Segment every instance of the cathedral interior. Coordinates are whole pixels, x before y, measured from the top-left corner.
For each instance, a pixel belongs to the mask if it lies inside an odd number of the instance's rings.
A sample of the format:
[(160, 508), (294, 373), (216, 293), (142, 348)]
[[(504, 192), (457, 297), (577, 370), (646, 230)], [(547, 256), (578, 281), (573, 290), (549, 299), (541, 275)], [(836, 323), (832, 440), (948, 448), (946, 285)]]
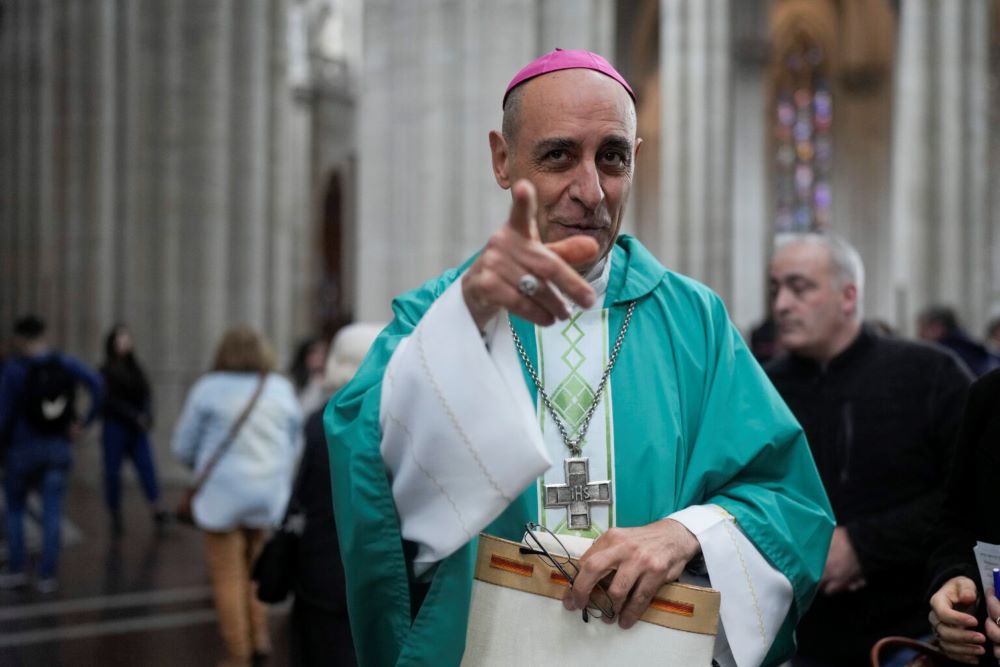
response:
[[(868, 276), (865, 313), (910, 336), (917, 311), (930, 303), (949, 303), (976, 336), (1000, 310), (1000, 0), (406, 0), (4, 0), (0, 5), (0, 340), (6, 349), (12, 321), (30, 311), (46, 318), (56, 347), (96, 364), (109, 327), (128, 322), (152, 379), (156, 401), (156, 456), (167, 478), (184, 476), (169, 455), (169, 433), (191, 383), (207, 369), (216, 342), (227, 325), (243, 321), (264, 331), (286, 368), (298, 341), (310, 335), (331, 336), (344, 322), (389, 320), (392, 297), (465, 260), (506, 217), (510, 198), (492, 179), (487, 134), (500, 125), (502, 92), (513, 72), (553, 47), (595, 50), (613, 62), (637, 91), (638, 134), (644, 139), (624, 231), (638, 237), (668, 268), (701, 280), (722, 296), (734, 321), (746, 334), (767, 315), (766, 266), (773, 236), (782, 231), (830, 230), (859, 247)], [(81, 453), (80, 475), (97, 478), (96, 454)]]

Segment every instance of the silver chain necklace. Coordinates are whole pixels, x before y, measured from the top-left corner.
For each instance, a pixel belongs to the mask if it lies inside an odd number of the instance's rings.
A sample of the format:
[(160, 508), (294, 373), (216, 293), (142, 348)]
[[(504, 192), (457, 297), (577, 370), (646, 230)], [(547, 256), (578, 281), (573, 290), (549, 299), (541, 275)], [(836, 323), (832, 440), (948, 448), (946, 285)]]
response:
[(572, 439), (570, 435), (544, 388), (509, 317), (508, 322), (515, 346), (536, 388), (560, 433), (564, 443), (573, 457), (580, 457), (582, 452), (581, 444), (586, 434), (591, 420), (596, 410), (618, 356), (625, 335), (629, 327), (636, 301), (629, 302), (628, 310), (616, 340), (606, 367), (600, 381), (593, 400), (580, 425), (578, 438)]

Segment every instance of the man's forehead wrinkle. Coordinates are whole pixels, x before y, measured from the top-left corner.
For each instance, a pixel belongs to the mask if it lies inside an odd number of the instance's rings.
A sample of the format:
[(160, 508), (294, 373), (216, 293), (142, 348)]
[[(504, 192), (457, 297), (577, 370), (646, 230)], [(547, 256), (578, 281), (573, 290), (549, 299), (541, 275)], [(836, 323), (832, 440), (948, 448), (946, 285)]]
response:
[(536, 150), (571, 149), (579, 148), (580, 143), (578, 140), (568, 137), (555, 136), (553, 137), (543, 137), (537, 140), (534, 145)]
[[(533, 143), (536, 150), (567, 149), (575, 149), (580, 147), (582, 143), (578, 138), (567, 136), (549, 136), (540, 138)], [(633, 143), (627, 137), (617, 134), (608, 134), (598, 138), (597, 143), (601, 146), (613, 146), (623, 148), (630, 148)]]
[(630, 130), (634, 133), (636, 116), (633, 102), (624, 89), (613, 80), (597, 72), (575, 69), (549, 73), (526, 82), (520, 101), (522, 110), (545, 111), (555, 116), (573, 117), (584, 104), (591, 107), (588, 116), (594, 120), (621, 124), (626, 131)]

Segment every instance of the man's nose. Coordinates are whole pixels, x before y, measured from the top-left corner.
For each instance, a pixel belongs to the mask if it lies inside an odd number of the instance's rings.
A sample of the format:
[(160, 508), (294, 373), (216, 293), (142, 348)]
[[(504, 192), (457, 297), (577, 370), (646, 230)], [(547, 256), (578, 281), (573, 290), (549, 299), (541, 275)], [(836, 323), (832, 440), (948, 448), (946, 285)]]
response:
[(569, 191), (570, 196), (588, 210), (593, 211), (600, 205), (605, 197), (601, 182), (601, 175), (594, 162), (587, 160), (582, 160), (574, 172), (574, 178)]
[(787, 311), (791, 306), (793, 299), (789, 290), (783, 287), (778, 287), (773, 298), (772, 311), (776, 315)]

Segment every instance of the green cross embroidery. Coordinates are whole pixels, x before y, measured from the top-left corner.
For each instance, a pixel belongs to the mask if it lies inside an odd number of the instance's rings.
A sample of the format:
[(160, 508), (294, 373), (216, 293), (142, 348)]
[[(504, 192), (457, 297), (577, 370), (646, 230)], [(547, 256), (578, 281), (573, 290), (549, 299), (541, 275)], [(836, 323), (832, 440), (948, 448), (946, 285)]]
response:
[(576, 322), (582, 313), (578, 312), (571, 318), (566, 326), (560, 333), (570, 346), (561, 357), (570, 371), (566, 378), (561, 382), (552, 396), (552, 402), (559, 415), (570, 429), (572, 436), (578, 435), (582, 420), (595, 399), (595, 391), (577, 371), (586, 359), (577, 346), (585, 334)]

